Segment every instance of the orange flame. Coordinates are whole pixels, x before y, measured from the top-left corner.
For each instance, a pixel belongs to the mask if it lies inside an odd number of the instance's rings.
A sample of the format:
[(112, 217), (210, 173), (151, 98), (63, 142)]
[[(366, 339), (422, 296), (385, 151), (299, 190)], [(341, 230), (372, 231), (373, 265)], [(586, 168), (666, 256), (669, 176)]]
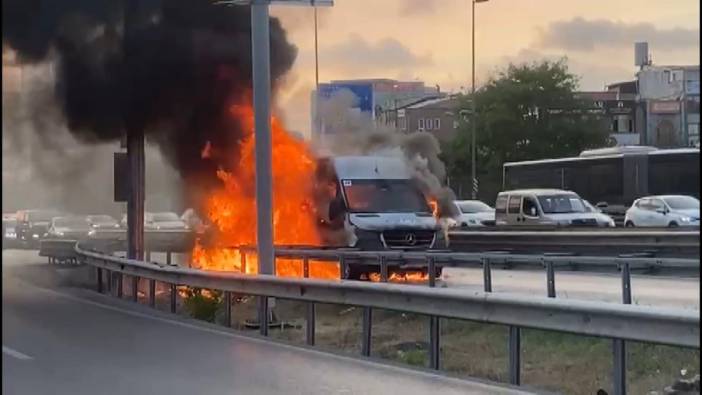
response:
[[(253, 109), (250, 104), (231, 106), (230, 113), (240, 121), (247, 136), (241, 142), (238, 162), (231, 167), (237, 170), (230, 172), (221, 169), (216, 172), (223, 185), (211, 195), (206, 203), (209, 218), (217, 230), (216, 247), (205, 247), (198, 242), (193, 251), (194, 266), (207, 270), (237, 271), (248, 274), (257, 274), (257, 261), (254, 253), (243, 254), (237, 247), (254, 245), (256, 240), (255, 151)], [(273, 213), (274, 242), (278, 245), (321, 245), (321, 238), (318, 232), (316, 210), (313, 200), (316, 160), (309, 148), (303, 141), (293, 138), (274, 116), (271, 123), (272, 143)], [(339, 264), (331, 262), (310, 262), (310, 277), (339, 279)], [(303, 269), (301, 260), (276, 259), (276, 275), (302, 277)], [(203, 156), (210, 155), (212, 148), (209, 141), (203, 150)]]
[[(388, 282), (403, 283), (420, 283), (427, 282), (429, 279), (428, 273), (426, 273), (419, 271), (411, 271), (413, 272), (391, 273), (388, 278)], [(381, 277), (380, 273), (375, 272), (368, 274), (368, 279), (372, 282), (381, 282)]]

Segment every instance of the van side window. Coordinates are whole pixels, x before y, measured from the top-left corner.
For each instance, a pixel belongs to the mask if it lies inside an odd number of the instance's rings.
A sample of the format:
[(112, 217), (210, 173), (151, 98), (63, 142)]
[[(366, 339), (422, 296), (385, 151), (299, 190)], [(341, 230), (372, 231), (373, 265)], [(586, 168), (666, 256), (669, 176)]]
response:
[(507, 196), (502, 195), (504, 196), (498, 196), (496, 200), (495, 207), (495, 212), (498, 213), (506, 213), (507, 203)]
[(530, 197), (524, 197), (523, 200), (522, 211), (524, 215), (534, 217), (538, 216), (538, 206), (534, 198)]
[(517, 214), (520, 212), (521, 202), (521, 196), (515, 196), (513, 195), (509, 197), (508, 207), (508, 211), (506, 211), (510, 214)]

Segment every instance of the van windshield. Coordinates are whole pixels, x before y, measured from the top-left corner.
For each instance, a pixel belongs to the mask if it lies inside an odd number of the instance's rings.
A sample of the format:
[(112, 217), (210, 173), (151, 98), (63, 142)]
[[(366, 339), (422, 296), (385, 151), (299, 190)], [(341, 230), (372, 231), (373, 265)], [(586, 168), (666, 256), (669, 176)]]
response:
[(578, 196), (570, 194), (563, 194), (559, 195), (551, 195), (539, 196), (538, 199), (544, 213), (548, 214), (565, 213), (585, 213), (587, 211), (581, 200)]
[(350, 212), (361, 213), (406, 213), (410, 212), (419, 213), (431, 213), (430, 207), (417, 187), (411, 180), (342, 180), (343, 186)]

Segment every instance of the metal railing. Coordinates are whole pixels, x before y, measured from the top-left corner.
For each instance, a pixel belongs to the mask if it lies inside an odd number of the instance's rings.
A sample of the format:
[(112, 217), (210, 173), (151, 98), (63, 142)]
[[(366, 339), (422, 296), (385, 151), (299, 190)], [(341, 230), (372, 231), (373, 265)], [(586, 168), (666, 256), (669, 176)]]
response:
[[(96, 268), (97, 290), (103, 292), (104, 275), (108, 278), (108, 284), (112, 284), (111, 277), (118, 275), (117, 295), (122, 296), (122, 275), (132, 276), (135, 286), (141, 278), (149, 280), (149, 304), (154, 308), (156, 295), (156, 280), (170, 285), (170, 312), (176, 313), (177, 286), (182, 285), (198, 288), (224, 291), (227, 311), (226, 324), (231, 327), (231, 302), (233, 293), (259, 296), (261, 311), (267, 311), (268, 297), (308, 302), (306, 341), (313, 346), (315, 342), (315, 303), (327, 303), (363, 307), (362, 344), (361, 351), (364, 356), (370, 356), (373, 309), (386, 309), (429, 316), (429, 364), (432, 369), (440, 369), (440, 318), (451, 318), (509, 326), (509, 375), (511, 384), (519, 385), (521, 381), (521, 328), (530, 328), (609, 338), (613, 338), (614, 382), (616, 394), (626, 394), (626, 341), (637, 341), (699, 349), (699, 311), (692, 310), (656, 308), (631, 305), (631, 289), (629, 279), (629, 263), (624, 262), (622, 268), (623, 304), (555, 299), (555, 287), (554, 266), (547, 264), (548, 282), (548, 298), (519, 296), (491, 293), (490, 264), (484, 264), (485, 291), (466, 293), (458, 289), (433, 288), (434, 283), (431, 279), (428, 287), (395, 284), (286, 278), (265, 275), (253, 276), (227, 272), (211, 272), (167, 266), (125, 259), (85, 250), (76, 244), (76, 252), (82, 261)], [(334, 253), (317, 251), (302, 258), (308, 269), (310, 259)], [(262, 319), (260, 325), (261, 335), (268, 336), (268, 323)], [(286, 252), (300, 254), (301, 250), (289, 251), (279, 250), (277, 256), (286, 256)], [(138, 287), (132, 286), (132, 300), (137, 301)], [(430, 253), (427, 257), (430, 268), (436, 262)]]

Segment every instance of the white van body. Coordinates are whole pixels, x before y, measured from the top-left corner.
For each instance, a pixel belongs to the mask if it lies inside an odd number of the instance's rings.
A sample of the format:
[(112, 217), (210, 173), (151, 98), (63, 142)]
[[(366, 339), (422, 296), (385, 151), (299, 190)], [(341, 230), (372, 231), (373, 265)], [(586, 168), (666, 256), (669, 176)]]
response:
[(344, 226), (351, 235), (348, 240), (347, 247), (354, 247), (365, 250), (400, 249), (430, 249), (439, 245), (443, 235), (438, 222), (420, 189), (412, 179), (406, 164), (401, 158), (378, 156), (342, 156), (330, 158), (335, 174), (337, 189), (335, 201), (330, 204), (330, 221), (343, 214)]
[(604, 226), (612, 226), (597, 219), (599, 213), (590, 211), (581, 198), (575, 192), (556, 189), (527, 189), (523, 190), (504, 191), (498, 194), (495, 206), (495, 217), (497, 226), (587, 226), (591, 227)]

